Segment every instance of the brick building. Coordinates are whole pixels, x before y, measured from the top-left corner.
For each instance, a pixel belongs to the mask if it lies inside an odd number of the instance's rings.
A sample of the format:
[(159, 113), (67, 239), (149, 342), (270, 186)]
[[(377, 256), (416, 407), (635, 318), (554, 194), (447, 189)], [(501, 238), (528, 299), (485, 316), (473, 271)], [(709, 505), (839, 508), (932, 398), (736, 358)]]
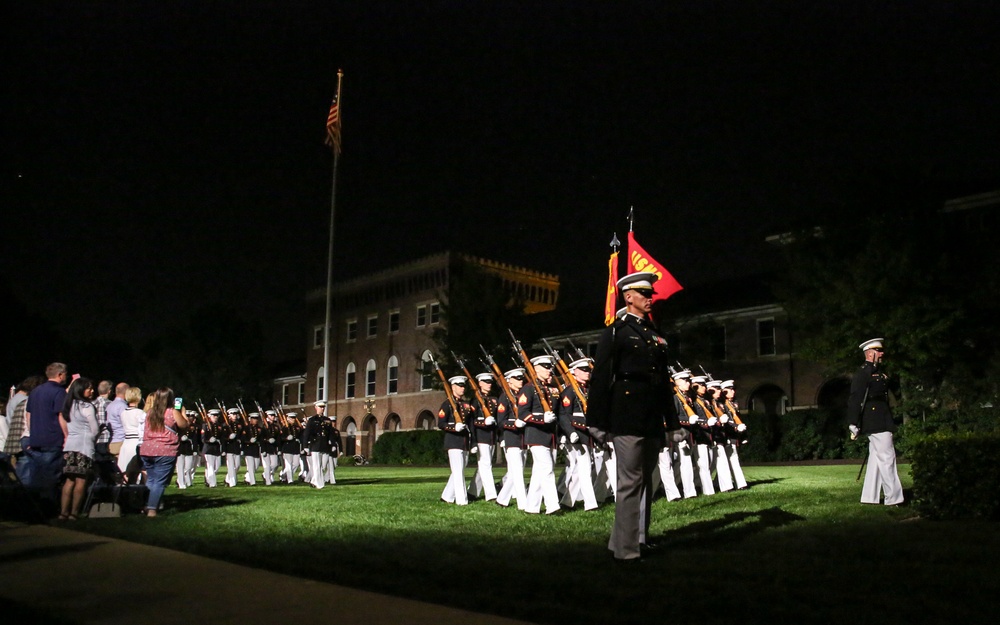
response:
[(300, 408), (311, 414), (310, 406), (318, 397), (328, 400), (328, 414), (336, 414), (348, 454), (361, 453), (369, 456), (375, 439), (383, 432), (405, 429), (429, 429), (435, 426), (437, 413), (445, 394), (435, 388), (436, 375), (428, 366), (433, 347), (432, 333), (442, 325), (442, 301), (447, 301), (451, 278), (460, 263), (471, 264), (502, 279), (505, 290), (524, 303), (526, 313), (553, 311), (558, 301), (559, 277), (542, 272), (447, 251), (374, 273), (336, 283), (332, 288), (329, 393), (323, 389), (324, 325), (326, 310), (326, 288), (317, 289), (306, 295), (310, 325), (305, 374), (275, 378), (275, 395), (290, 409)]

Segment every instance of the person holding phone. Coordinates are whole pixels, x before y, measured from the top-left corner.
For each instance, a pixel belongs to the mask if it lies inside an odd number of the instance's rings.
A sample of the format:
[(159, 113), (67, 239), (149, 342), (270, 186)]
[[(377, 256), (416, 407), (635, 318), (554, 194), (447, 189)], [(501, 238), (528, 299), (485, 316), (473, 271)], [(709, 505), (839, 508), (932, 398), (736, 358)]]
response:
[(155, 392), (152, 404), (147, 413), (140, 452), (143, 465), (146, 472), (149, 495), (145, 509), (146, 517), (155, 517), (160, 506), (160, 500), (165, 489), (171, 479), (176, 462), (181, 433), (188, 428), (189, 422), (185, 415), (182, 398), (174, 398), (174, 391), (168, 387), (161, 387)]

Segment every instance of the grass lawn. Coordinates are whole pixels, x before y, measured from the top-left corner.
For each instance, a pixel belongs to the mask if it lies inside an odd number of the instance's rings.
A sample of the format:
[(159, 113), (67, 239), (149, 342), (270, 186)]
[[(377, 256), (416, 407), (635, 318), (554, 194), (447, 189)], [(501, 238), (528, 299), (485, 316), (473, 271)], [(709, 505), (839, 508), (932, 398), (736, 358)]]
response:
[[(446, 468), (343, 467), (337, 470), (338, 484), (318, 491), (304, 485), (206, 489), (199, 476), (193, 489), (167, 491), (166, 510), (154, 520), (131, 514), (119, 519), (81, 520), (74, 529), (187, 551), (294, 575), (543, 623), (858, 623), (897, 622), (970, 623), (993, 622), (1000, 603), (1000, 583), (995, 573), (1000, 557), (1000, 533), (996, 524), (931, 522), (919, 519), (911, 507), (862, 506), (856, 465), (746, 467), (750, 490), (669, 503), (660, 499), (654, 504), (652, 534), (662, 545), (639, 566), (619, 567), (612, 562), (606, 547), (614, 510), (610, 503), (591, 513), (578, 509), (557, 517), (528, 515), (479, 500), (461, 508), (438, 501), (448, 473)], [(910, 488), (909, 466), (902, 465), (903, 487)], [(354, 610), (379, 610), (373, 606), (350, 606)]]

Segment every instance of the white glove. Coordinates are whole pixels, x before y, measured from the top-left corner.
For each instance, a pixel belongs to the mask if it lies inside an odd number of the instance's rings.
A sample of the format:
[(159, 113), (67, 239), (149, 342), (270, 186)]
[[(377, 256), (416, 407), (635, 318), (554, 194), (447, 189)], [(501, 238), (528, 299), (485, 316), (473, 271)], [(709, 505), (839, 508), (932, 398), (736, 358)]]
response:
[(715, 426), (717, 422), (718, 421), (716, 417), (710, 417), (707, 422), (707, 423), (711, 428), (711, 426)]
[(520, 419), (516, 419), (514, 422), (515, 427), (518, 428), (523, 428), (527, 425), (525, 421)]
[(729, 417), (724, 415), (725, 416), (720, 417), (720, 422), (724, 424), (728, 423), (729, 421)]
[(543, 413), (543, 419), (544, 423), (548, 424), (552, 423), (556, 421), (556, 414), (550, 411), (548, 411)]
[(236, 434), (235, 433), (231, 433), (229, 436), (229, 439), (232, 440), (236, 438)]
[(292, 440), (294, 439), (294, 436), (290, 434), (287, 436), (287, 440), (291, 441)]
[(506, 444), (505, 441), (501, 440), (500, 445), (500, 447), (504, 449), (506, 448)]
[(689, 424), (693, 425), (697, 423), (698, 419), (697, 415), (691, 415), (689, 418)]
[(495, 424), (495, 420), (493, 416), (489, 416), (484, 419), (484, 424), (488, 426), (491, 426)]
[(275, 443), (275, 439), (273, 438), (269, 438), (268, 440), (269, 444), (273, 444)]
[(747, 428), (746, 424), (741, 423), (737, 425), (737, 431), (742, 432), (744, 432)]
[(185, 441), (189, 440), (188, 439), (188, 437), (185, 433), (185, 435), (182, 435), (180, 440)]
[(256, 437), (252, 437), (250, 440), (251, 443), (255, 443), (257, 442), (257, 438)]
[(569, 437), (569, 441), (571, 444), (575, 444), (580, 442), (580, 438), (577, 432), (572, 432)]
[(477, 454), (478, 452), (478, 447), (476, 446), (474, 446), (470, 448), (469, 453), (472, 454)]
[(215, 443), (217, 442), (217, 438), (213, 436), (209, 438), (209, 442), (211, 443)]
[(466, 427), (464, 423), (456, 423), (454, 427), (455, 432), (462, 432), (466, 430)]
[(856, 439), (858, 435), (860, 430), (859, 429), (856, 425), (849, 425), (850, 435), (851, 440), (855, 440)]

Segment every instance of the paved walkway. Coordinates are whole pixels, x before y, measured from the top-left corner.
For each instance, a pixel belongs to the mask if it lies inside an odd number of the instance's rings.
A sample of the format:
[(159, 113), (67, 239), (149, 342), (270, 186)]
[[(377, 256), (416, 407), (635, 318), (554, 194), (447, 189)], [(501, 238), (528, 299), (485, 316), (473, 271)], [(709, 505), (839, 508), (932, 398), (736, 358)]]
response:
[(73, 623), (139, 625), (218, 623), (273, 623), (357, 625), (452, 625), (518, 625), (519, 621), (278, 574), (185, 553), (83, 533), (61, 527), (0, 523), (0, 602), (10, 601), (25, 607), (40, 607), (49, 615)]

